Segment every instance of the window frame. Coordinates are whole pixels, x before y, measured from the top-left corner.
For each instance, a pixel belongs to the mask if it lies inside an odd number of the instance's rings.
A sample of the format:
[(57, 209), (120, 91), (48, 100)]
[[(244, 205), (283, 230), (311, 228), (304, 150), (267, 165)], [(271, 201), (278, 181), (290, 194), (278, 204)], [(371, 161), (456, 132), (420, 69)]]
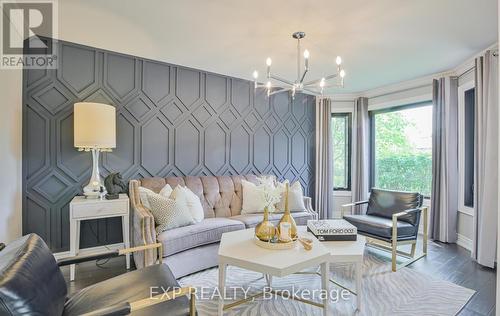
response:
[[(375, 122), (374, 117), (378, 114), (393, 112), (426, 106), (432, 106), (432, 99), (424, 101), (413, 103), (382, 108), (368, 111), (369, 117), (369, 190), (371, 193), (371, 188), (375, 188)], [(430, 196), (424, 195), (424, 199), (430, 199)]]
[(332, 112), (331, 117), (330, 124), (332, 124), (332, 119), (335, 117), (345, 117), (347, 120), (346, 130), (347, 152), (347, 172), (346, 177), (347, 175), (346, 187), (337, 187), (333, 186), (333, 190), (338, 192), (339, 191), (347, 191), (345, 192), (351, 191), (352, 183), (351, 179), (352, 171), (351, 173), (352, 167), (352, 116), (353, 118), (352, 112)]

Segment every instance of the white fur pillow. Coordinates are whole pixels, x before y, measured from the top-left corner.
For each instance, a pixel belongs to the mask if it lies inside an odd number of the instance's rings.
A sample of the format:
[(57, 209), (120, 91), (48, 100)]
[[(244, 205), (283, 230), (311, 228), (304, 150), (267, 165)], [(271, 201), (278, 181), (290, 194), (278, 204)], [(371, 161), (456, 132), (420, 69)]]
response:
[(160, 233), (166, 230), (189, 225), (194, 224), (194, 221), (189, 211), (185, 205), (183, 205), (172, 199), (167, 198), (155, 193), (149, 193), (147, 196), (151, 207), (150, 210), (154, 217), (157, 228), (157, 233)]
[(182, 185), (177, 185), (170, 195), (170, 198), (173, 199), (179, 203), (186, 206), (195, 222), (197, 223), (202, 221), (204, 218), (204, 211), (200, 200), (198, 196), (192, 192), (189, 188), (181, 186)]
[[(297, 212), (305, 210), (304, 197), (302, 187), (299, 181), (295, 181), (294, 183), (289, 186), (288, 202), (289, 206), (290, 212)], [(286, 183), (288, 183), (288, 180), (285, 180), (282, 184), (283, 192), (281, 201), (277, 204), (277, 208), (280, 212), (284, 212), (285, 206), (285, 199)]]
[(258, 186), (246, 180), (242, 180), (242, 190), (243, 194), (242, 203), (242, 209), (241, 214), (264, 213), (265, 203), (263, 199), (262, 192), (258, 188)]

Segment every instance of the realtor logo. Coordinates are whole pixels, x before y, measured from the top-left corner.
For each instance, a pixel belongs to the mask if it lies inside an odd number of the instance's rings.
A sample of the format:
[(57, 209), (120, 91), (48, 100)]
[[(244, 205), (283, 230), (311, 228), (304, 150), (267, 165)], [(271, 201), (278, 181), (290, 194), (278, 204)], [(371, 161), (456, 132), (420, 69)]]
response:
[(53, 38), (57, 38), (57, 3), (52, 0), (37, 1), (37, 0), (26, 1), (0, 0), (2, 15), (2, 42), (1, 61), (0, 68), (7, 69), (18, 69), (22, 68), (31, 69), (52, 69), (57, 67), (57, 61), (56, 50), (54, 47)]

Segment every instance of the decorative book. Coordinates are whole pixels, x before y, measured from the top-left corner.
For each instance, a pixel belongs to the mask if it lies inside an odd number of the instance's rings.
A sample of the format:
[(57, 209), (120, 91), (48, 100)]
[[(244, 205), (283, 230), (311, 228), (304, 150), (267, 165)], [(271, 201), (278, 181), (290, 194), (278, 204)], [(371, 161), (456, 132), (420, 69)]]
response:
[(355, 241), (357, 238), (357, 228), (345, 220), (341, 219), (336, 220), (309, 220), (307, 223), (307, 230), (313, 234), (319, 241)]

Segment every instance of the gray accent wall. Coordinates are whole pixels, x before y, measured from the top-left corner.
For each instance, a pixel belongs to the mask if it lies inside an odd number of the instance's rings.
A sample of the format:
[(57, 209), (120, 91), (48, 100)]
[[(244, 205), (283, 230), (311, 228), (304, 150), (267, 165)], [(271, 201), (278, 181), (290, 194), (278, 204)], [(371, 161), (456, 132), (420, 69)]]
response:
[[(73, 102), (92, 101), (115, 105), (117, 112), (117, 149), (101, 156), (101, 172), (104, 176), (111, 172), (119, 171), (127, 179), (156, 176), (263, 174), (273, 174), (282, 179), (299, 180), (308, 195), (313, 196), (315, 103), (313, 96), (297, 95), (293, 101), (286, 92), (268, 98), (263, 91), (254, 92), (252, 82), (170, 64), (140, 58), (71, 43), (60, 41), (55, 44), (59, 54), (59, 67), (55, 70), (24, 70), (23, 81), (23, 234), (35, 232), (43, 237), (54, 252), (69, 249), (69, 203), (74, 195), (81, 193), (81, 188), (90, 177), (91, 157), (89, 153), (79, 152), (73, 147)], [(89, 247), (122, 241), (120, 219), (107, 219), (82, 223), (81, 247)]]

